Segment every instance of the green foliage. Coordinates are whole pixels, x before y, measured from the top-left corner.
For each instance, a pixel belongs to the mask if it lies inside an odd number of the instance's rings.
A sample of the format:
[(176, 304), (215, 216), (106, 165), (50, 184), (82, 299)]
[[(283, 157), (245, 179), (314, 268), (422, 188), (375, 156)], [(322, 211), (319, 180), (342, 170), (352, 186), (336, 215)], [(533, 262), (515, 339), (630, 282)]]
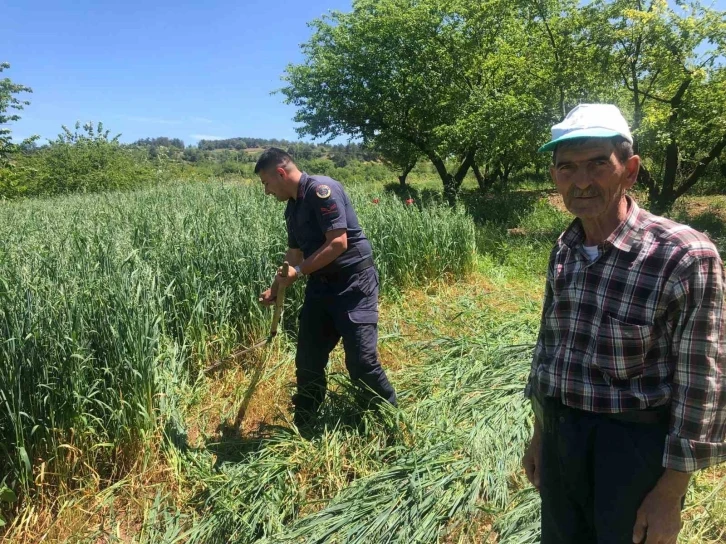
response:
[(452, 202), (468, 170), (472, 168), (482, 190), (507, 183), (512, 174), (527, 168), (544, 166), (546, 159), (535, 151), (547, 139), (549, 128), (579, 102), (616, 102), (631, 118), (639, 150), (646, 160), (641, 180), (649, 189), (652, 208), (660, 212), (704, 179), (720, 181), (716, 161), (726, 148), (726, 21), (723, 13), (689, 1), (670, 7), (665, 0), (624, 0), (583, 3), (572, 0), (536, 0), (532, 2), (486, 2), (415, 0), (356, 0), (351, 13), (336, 12), (312, 22), (313, 36), (303, 47), (304, 63), (287, 66), (283, 91), (287, 102), (296, 106), (300, 133), (320, 137), (352, 135), (379, 150), (386, 160), (404, 171), (419, 156), (426, 156), (435, 167)]
[(0, 196), (8, 197), (56, 194), (74, 192), (95, 192), (139, 187), (159, 179), (160, 172), (146, 157), (144, 152), (122, 146), (118, 141), (118, 136), (109, 139), (109, 131), (104, 131), (102, 123), (95, 126), (91, 123), (84, 124), (76, 123), (74, 132), (63, 126), (63, 132), (46, 146), (24, 157), (22, 161), (23, 169), (14, 178), (0, 178)]
[[(303, 125), (299, 132), (318, 137), (347, 134), (362, 138), (400, 165), (416, 155), (424, 155), (434, 164), (450, 200), (457, 192), (468, 169), (478, 163), (497, 170), (506, 179), (513, 169), (530, 164), (538, 143), (567, 104), (573, 104), (589, 94), (602, 71), (594, 69), (598, 48), (582, 45), (577, 56), (571, 53), (574, 44), (585, 44), (584, 32), (576, 2), (550, 2), (533, 9), (530, 3), (453, 1), (443, 4), (429, 0), (357, 0), (352, 13), (338, 13), (313, 21), (314, 36), (303, 47), (305, 63), (288, 67), (284, 78), (288, 85), (282, 89), (288, 102), (299, 108), (295, 119)], [(570, 66), (565, 78), (557, 74), (560, 64), (543, 62), (533, 66), (531, 59), (543, 53)], [(453, 155), (459, 159), (453, 171), (444, 162)]]
[[(18, 99), (17, 95), (23, 93), (32, 93), (32, 89), (23, 85), (14, 83), (7, 77), (0, 79), (0, 182), (2, 182), (4, 176), (10, 176), (11, 173), (4, 171), (12, 166), (11, 157), (18, 152), (22, 146), (32, 144), (38, 137), (32, 137), (25, 140), (20, 145), (12, 143), (11, 133), (10, 129), (4, 126), (11, 122), (19, 120), (20, 116), (9, 111), (10, 110), (20, 111), (26, 106), (30, 104), (30, 101)], [(7, 63), (0, 63), (0, 74), (11, 66)]]
[(180, 138), (157, 137), (155, 138), (146, 138), (137, 140), (133, 145), (144, 147), (156, 148), (161, 147), (173, 147), (182, 150), (186, 149), (184, 143)]
[(16, 502), (17, 498), (15, 493), (3, 483), (4, 484), (0, 484), (0, 529), (6, 525), (6, 522), (2, 515), (2, 511), (3, 503), (7, 504), (11, 504)]
[(408, 174), (413, 170), (417, 163), (423, 156), (421, 150), (413, 144), (405, 140), (399, 138), (391, 137), (386, 133), (375, 136), (369, 144), (373, 148), (377, 150), (386, 165), (393, 170), (399, 172), (398, 178), (401, 185), (405, 185)]
[[(421, 2), (410, 2), (403, 0), (388, 0), (384, 2), (359, 1), (354, 4), (354, 12), (347, 14), (338, 12), (313, 22), (314, 36), (302, 47), (307, 59), (304, 64), (288, 66), (285, 78), (289, 85), (282, 90), (288, 102), (299, 108), (295, 120), (304, 124), (300, 131), (316, 137), (349, 134), (371, 143), (379, 133), (388, 134), (387, 138), (406, 141), (420, 149), (445, 169), (438, 147), (442, 139), (436, 130), (453, 118), (455, 108), (465, 108), (459, 86), (453, 84), (459, 71), (450, 65), (454, 52), (441, 47), (431, 36), (449, 37), (441, 28), (447, 24), (447, 14)], [(443, 172), (445, 185), (449, 180), (449, 172)]]
[(638, 152), (645, 158), (645, 167), (639, 178), (649, 191), (651, 207), (655, 212), (662, 212), (670, 207), (676, 199), (685, 194), (707, 176), (717, 177), (715, 161), (726, 148), (726, 13), (702, 6), (699, 2), (682, 2), (671, 8), (665, 0), (621, 0), (601, 6), (600, 15), (609, 21), (600, 23), (613, 55), (612, 65), (618, 81), (622, 104), (632, 114), (632, 124)]

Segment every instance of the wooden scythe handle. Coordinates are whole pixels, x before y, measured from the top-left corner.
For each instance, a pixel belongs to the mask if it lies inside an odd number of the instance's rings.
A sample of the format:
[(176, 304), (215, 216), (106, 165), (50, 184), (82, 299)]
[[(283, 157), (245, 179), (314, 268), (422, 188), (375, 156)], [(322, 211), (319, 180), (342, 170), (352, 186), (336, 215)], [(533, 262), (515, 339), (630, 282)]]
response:
[[(286, 287), (280, 284), (276, 297), (272, 322), (270, 334), (270, 338), (276, 336), (279, 322), (283, 307)], [(282, 266), (282, 271), (281, 276), (287, 278), (289, 273), (289, 263), (285, 261)]]

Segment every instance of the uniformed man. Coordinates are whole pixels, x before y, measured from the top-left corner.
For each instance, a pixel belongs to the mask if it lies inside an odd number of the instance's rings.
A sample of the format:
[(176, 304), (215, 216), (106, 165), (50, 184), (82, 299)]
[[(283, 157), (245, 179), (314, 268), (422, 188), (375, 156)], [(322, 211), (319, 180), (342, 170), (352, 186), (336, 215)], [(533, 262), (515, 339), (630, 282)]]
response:
[(287, 286), (304, 277), (308, 278), (300, 319), (296, 357), (297, 392), (293, 397), (295, 423), (299, 426), (310, 424), (324, 399), (327, 385), (325, 370), (330, 353), (342, 337), (345, 354), (345, 363), (353, 383), (360, 386), (370, 405), (382, 401), (396, 405), (396, 394), (381, 366), (377, 353), (378, 292), (379, 280), (372, 256), (372, 248), (359, 223), (348, 196), (339, 182), (325, 176), (311, 176), (299, 170), (288, 153), (278, 148), (268, 148), (261, 156), (255, 165), (255, 173), (259, 175), (266, 192), (287, 203), (285, 217), (287, 228), (288, 249), (284, 258), (291, 266), (288, 278), (283, 278), (279, 269), (271, 288), (260, 295), (260, 303), (273, 305), (279, 285)]
[(528, 479), (539, 489), (542, 500), (542, 543), (657, 544), (675, 543), (680, 529), (680, 515), (690, 476), (695, 471), (726, 461), (726, 344), (724, 304), (724, 269), (716, 248), (706, 236), (690, 228), (641, 209), (626, 192), (636, 181), (641, 161), (633, 152), (633, 138), (624, 117), (613, 104), (580, 104), (552, 129), (552, 140), (539, 150), (552, 153), (551, 176), (569, 211), (577, 217), (556, 242), (549, 263), (541, 325), (526, 393), (532, 400), (536, 418), (534, 434), (523, 460)]

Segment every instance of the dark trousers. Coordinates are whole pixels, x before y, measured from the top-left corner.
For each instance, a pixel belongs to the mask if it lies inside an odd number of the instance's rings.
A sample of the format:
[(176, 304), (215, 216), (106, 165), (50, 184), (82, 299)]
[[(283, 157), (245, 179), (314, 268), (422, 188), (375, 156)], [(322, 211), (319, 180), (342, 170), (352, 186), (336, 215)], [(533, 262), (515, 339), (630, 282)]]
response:
[(374, 404), (384, 400), (396, 405), (396, 394), (381, 366), (377, 353), (378, 293), (378, 278), (376, 269), (372, 267), (330, 284), (311, 276), (300, 316), (296, 361), (297, 393), (294, 398), (296, 412), (315, 413), (324, 399), (327, 385), (325, 370), (330, 353), (342, 337), (345, 353), (345, 363), (352, 381), (368, 394), (369, 401)]
[(594, 543), (603, 544), (630, 544), (637, 511), (645, 497), (653, 488), (664, 471), (662, 463), (668, 424), (648, 424), (617, 421), (606, 416), (567, 408), (553, 399), (546, 399), (543, 408), (543, 422), (541, 472), (542, 524), (542, 544)]

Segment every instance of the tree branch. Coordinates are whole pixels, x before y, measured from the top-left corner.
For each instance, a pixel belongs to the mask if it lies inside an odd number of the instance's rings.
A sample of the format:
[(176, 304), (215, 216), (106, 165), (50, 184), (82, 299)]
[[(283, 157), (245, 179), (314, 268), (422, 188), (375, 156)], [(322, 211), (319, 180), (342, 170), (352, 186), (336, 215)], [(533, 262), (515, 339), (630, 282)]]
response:
[[(637, 90), (637, 93), (646, 96), (646, 97), (657, 101), (666, 104), (671, 104), (672, 100), (665, 99), (654, 95), (642, 90)], [(625, 85), (628, 90), (632, 92), (636, 92), (636, 90), (625, 80)]]
[(710, 163), (717, 158), (726, 147), (726, 132), (716, 143), (709, 153), (709, 154), (699, 160), (698, 166), (694, 170), (678, 188), (675, 193), (675, 199), (686, 193), (701, 177)]
[[(647, 90), (646, 89), (646, 93), (650, 93), (650, 92), (654, 85), (657, 78), (660, 73), (660, 69), (657, 69), (654, 73), (650, 81), (650, 83)], [(644, 104), (645, 100), (645, 95), (643, 99), (641, 102), (641, 106)]]

